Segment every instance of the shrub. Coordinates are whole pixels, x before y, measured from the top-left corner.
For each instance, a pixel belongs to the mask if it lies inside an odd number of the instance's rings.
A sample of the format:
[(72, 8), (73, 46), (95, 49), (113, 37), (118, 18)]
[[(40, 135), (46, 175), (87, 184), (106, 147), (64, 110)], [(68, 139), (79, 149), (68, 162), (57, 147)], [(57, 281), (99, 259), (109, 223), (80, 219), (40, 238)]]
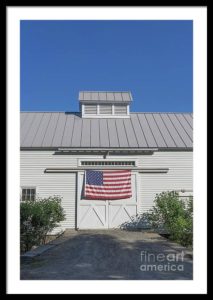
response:
[(185, 246), (192, 246), (193, 238), (193, 200), (191, 196), (185, 201), (181, 200), (178, 193), (173, 191), (168, 192), (162, 192), (161, 194), (157, 194), (155, 200), (154, 199), (155, 206), (146, 214), (149, 221), (152, 227), (158, 229), (164, 229), (169, 234), (171, 239), (176, 241)]
[(21, 251), (26, 251), (31, 250), (32, 246), (37, 245), (44, 244), (48, 232), (54, 229), (53, 228), (57, 227), (59, 222), (65, 220), (65, 216), (64, 211), (61, 205), (61, 197), (49, 197), (42, 199), (38, 199), (35, 201), (30, 200), (23, 202), (21, 202), (20, 207), (20, 221), (21, 247)]

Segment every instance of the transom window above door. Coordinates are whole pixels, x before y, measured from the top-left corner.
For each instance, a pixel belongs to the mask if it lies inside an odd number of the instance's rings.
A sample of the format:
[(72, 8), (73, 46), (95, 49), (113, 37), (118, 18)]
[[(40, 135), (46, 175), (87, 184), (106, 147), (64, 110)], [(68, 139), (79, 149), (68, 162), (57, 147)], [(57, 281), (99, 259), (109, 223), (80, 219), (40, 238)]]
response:
[(135, 161), (108, 161), (102, 160), (104, 161), (81, 161), (81, 166), (135, 166)]

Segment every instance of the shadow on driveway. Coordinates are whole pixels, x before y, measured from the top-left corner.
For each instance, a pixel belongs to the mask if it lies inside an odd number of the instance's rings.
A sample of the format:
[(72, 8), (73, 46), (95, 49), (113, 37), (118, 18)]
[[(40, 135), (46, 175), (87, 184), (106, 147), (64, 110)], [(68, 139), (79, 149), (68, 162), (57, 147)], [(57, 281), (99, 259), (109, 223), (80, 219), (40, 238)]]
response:
[(119, 230), (101, 231), (89, 230), (91, 231), (74, 231), (67, 235), (66, 240), (45, 252), (41, 255), (34, 258), (22, 261), (21, 266), (21, 279), (26, 280), (116, 280), (188, 280), (192, 279), (192, 260), (183, 256), (182, 250), (171, 248), (169, 243), (163, 238), (155, 234), (145, 234), (142, 232), (131, 232)]

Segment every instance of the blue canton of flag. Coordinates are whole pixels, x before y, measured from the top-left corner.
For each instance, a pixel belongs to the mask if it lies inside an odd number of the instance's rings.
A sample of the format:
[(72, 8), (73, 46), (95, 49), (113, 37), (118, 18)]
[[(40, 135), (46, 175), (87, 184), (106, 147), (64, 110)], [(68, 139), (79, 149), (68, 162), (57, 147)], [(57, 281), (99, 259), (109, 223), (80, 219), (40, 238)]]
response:
[(101, 171), (87, 171), (86, 176), (86, 184), (91, 185), (99, 185), (97, 186), (103, 185), (103, 172)]

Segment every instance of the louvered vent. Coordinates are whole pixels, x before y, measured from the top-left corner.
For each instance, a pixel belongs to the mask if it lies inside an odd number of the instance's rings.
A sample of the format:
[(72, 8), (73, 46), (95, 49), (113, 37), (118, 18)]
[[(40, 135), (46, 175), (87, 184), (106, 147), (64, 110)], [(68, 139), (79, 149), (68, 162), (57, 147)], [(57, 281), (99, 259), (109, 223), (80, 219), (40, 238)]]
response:
[(97, 105), (84, 105), (84, 113), (87, 115), (93, 115), (97, 114)]
[(100, 114), (105, 115), (111, 115), (112, 113), (112, 105), (101, 105), (100, 104), (99, 109)]
[(84, 166), (135, 166), (135, 161), (81, 161), (81, 165)]
[(115, 105), (114, 107), (114, 111), (115, 115), (127, 115), (127, 106), (125, 105)]

